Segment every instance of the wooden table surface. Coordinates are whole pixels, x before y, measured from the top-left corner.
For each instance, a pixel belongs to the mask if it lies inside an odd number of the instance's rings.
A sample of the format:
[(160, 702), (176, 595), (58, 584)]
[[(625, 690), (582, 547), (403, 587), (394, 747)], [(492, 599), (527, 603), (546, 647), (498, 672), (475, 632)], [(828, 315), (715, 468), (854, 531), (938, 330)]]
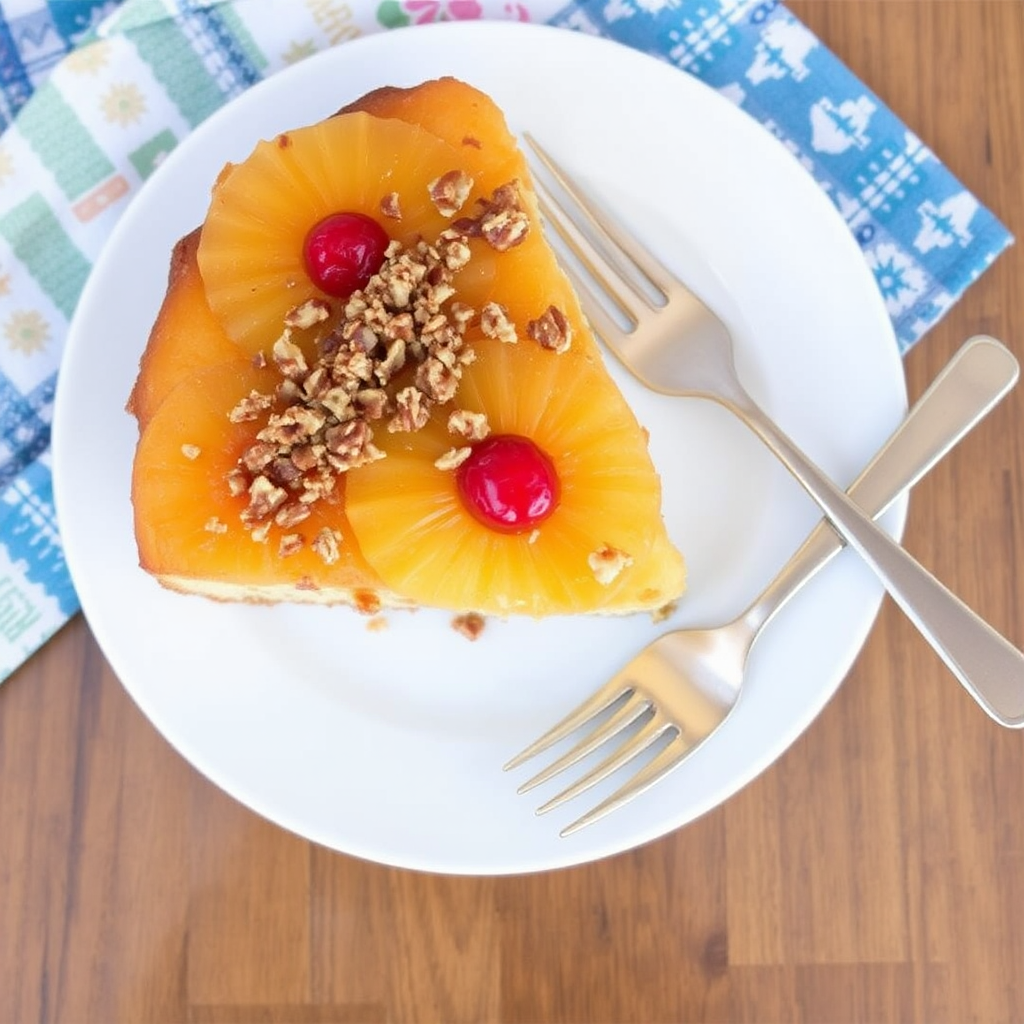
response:
[[(647, 847), (596, 864), (549, 874), (491, 879), (430, 876), (382, 867), (321, 849), (259, 819), (209, 784), (168, 747), (122, 690), (80, 617), (0, 688), (0, 1022), (398, 1022), (1024, 1021), (1024, 733), (998, 729), (971, 701), (889, 601), (849, 678), (816, 723), (776, 765), (717, 811)], [(1020, 0), (800, 0), (791, 6), (1020, 237), (1024, 234), (1024, 7)], [(1018, 566), (1024, 556), (1024, 392), (1016, 391), (917, 488), (904, 541), (910, 550), (1018, 646), (1024, 645), (1024, 612)], [(916, 397), (968, 335), (990, 332), (1024, 357), (1024, 255), (1019, 247), (1004, 255), (906, 360), (909, 392)]]

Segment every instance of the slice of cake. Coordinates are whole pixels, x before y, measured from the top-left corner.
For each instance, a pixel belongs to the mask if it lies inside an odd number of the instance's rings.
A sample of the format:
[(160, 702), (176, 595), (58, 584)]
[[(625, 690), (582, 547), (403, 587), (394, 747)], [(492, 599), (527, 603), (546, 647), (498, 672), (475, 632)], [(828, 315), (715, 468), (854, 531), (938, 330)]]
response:
[(169, 588), (228, 600), (348, 603), (364, 611), (397, 606), (424, 606), (488, 614), (624, 613), (659, 609), (683, 592), (684, 566), (661, 521), (661, 487), (647, 450), (647, 436), (609, 376), (569, 283), (542, 235), (528, 169), (500, 111), (486, 95), (452, 78), (407, 89), (379, 89), (325, 121), (260, 142), (248, 159), (220, 173), (204, 224), (175, 247), (166, 297), (150, 337), (128, 406), (141, 427), (131, 489), (141, 566)]

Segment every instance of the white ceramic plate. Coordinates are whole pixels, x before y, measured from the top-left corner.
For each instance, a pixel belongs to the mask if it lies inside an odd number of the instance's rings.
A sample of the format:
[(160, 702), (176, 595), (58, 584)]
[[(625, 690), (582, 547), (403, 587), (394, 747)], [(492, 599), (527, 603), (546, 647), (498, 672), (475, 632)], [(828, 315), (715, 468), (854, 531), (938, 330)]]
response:
[[(454, 633), (444, 613), (392, 614), (383, 633), (347, 609), (222, 605), (165, 592), (137, 567), (128, 494), (136, 424), (122, 411), (164, 286), (171, 244), (203, 218), (210, 185), (224, 161), (242, 159), (260, 137), (317, 120), (371, 88), (453, 73), (493, 95), (516, 130), (529, 129), (720, 311), (735, 332), (738, 369), (754, 396), (836, 480), (849, 481), (900, 420), (906, 408), (902, 370), (888, 318), (863, 258), (827, 197), (781, 145), (724, 98), (677, 70), (607, 41), (554, 29), (498, 23), (459, 23), (394, 32), (357, 41), (311, 59), (258, 86), (205, 123), (170, 156), (126, 212), (88, 284), (71, 332), (57, 396), (54, 453), (58, 508), (69, 563), (91, 628), (122, 682), (156, 727), (198, 769), (250, 808), (312, 840), (374, 861), (440, 872), (494, 874), (546, 869), (592, 860), (660, 837), (720, 803), (782, 754), (834, 693), (870, 630), (882, 591), (855, 557), (844, 553), (787, 608), (756, 647), (741, 705), (726, 725), (667, 780), (628, 807), (567, 840), (557, 831), (591, 802), (537, 819), (532, 809), (554, 786), (522, 798), (514, 790), (527, 773), (502, 774), (503, 763), (657, 635), (648, 618), (491, 622), (475, 645)], [(812, 504), (744, 427), (710, 402), (668, 400), (645, 392), (611, 367), (651, 435), (653, 455), (665, 481), (667, 523), (690, 564), (690, 591), (670, 625), (715, 624), (743, 609), (818, 519)]]

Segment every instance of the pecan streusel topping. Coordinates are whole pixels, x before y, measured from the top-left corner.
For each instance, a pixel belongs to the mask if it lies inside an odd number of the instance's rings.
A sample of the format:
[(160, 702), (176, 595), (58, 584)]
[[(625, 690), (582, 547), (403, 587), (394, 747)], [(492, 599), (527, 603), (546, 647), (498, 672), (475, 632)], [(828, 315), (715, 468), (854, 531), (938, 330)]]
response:
[[(529, 232), (530, 220), (522, 205), (518, 181), (511, 181), (477, 203), (475, 216), (456, 219), (432, 244), (422, 239), (406, 246), (393, 240), (386, 249), (383, 264), (365, 286), (339, 302), (314, 297), (287, 311), (280, 335), (267, 353), (254, 358), (254, 366), (276, 370), (278, 381), (264, 392), (251, 391), (228, 414), (232, 423), (257, 422), (260, 428), (226, 477), (230, 494), (248, 500), (240, 516), (255, 542), (267, 542), (272, 526), (280, 531), (275, 545), (283, 558), (309, 545), (328, 566), (339, 558), (340, 533), (322, 530), (311, 542), (300, 530), (316, 502), (332, 499), (341, 475), (386, 456), (374, 442), (375, 431), (415, 432), (427, 425), (434, 407), (452, 406), (447, 429), (458, 440), (434, 462), (440, 470), (454, 470), (470, 455), (472, 443), (489, 435), (486, 415), (458, 408), (455, 402), (463, 372), (477, 354), (465, 339), (468, 328), (478, 322), (483, 336), (510, 343), (518, 340), (515, 326), (501, 304), (490, 302), (479, 312), (456, 297), (455, 276), (472, 260), (471, 238), (479, 238), (501, 253), (521, 243)], [(463, 171), (451, 171), (429, 184), (430, 198), (445, 216), (455, 216), (467, 202), (474, 183)], [(562, 314), (553, 306), (527, 329), (544, 346), (561, 352), (568, 345), (570, 330)], [(398, 194), (390, 193), (380, 200), (381, 215), (397, 220), (402, 217)]]

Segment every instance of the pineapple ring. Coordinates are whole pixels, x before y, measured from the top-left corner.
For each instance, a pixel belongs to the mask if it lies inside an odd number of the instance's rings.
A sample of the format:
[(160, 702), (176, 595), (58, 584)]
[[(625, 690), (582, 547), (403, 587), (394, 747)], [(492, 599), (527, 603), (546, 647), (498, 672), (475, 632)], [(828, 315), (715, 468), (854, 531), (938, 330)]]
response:
[[(458, 151), (420, 127), (401, 121), (376, 118), (364, 113), (349, 113), (260, 142), (245, 162), (225, 169), (215, 187), (199, 245), (198, 260), (209, 304), (229, 336), (250, 354), (269, 348), (281, 332), (286, 312), (314, 296), (331, 301), (311, 280), (304, 263), (304, 244), (309, 230), (333, 213), (358, 212), (378, 221), (390, 236), (408, 245), (420, 236), (433, 240), (451, 222), (440, 214), (429, 197), (428, 183), (461, 166)], [(393, 192), (397, 193), (402, 219), (385, 217), (381, 204)]]
[[(478, 359), (464, 370), (457, 407), (486, 414), (492, 434), (515, 434), (531, 439), (554, 464), (561, 490), (558, 508), (534, 531), (510, 533), (487, 528), (468, 510), (460, 497), (456, 472), (438, 469), (433, 462), (459, 442), (445, 428), (449, 408), (440, 409), (424, 429), (412, 434), (376, 435), (387, 457), (348, 476), (345, 509), (364, 557), (388, 587), (423, 605), (501, 615), (526, 613), (535, 616), (599, 610), (626, 612), (668, 601), (682, 589), (683, 565), (660, 524), (660, 482), (653, 472), (643, 432), (600, 365), (589, 357), (553, 354), (527, 342), (513, 345), (484, 341), (477, 345)], [(610, 548), (632, 559), (611, 581), (602, 583), (588, 558)]]

